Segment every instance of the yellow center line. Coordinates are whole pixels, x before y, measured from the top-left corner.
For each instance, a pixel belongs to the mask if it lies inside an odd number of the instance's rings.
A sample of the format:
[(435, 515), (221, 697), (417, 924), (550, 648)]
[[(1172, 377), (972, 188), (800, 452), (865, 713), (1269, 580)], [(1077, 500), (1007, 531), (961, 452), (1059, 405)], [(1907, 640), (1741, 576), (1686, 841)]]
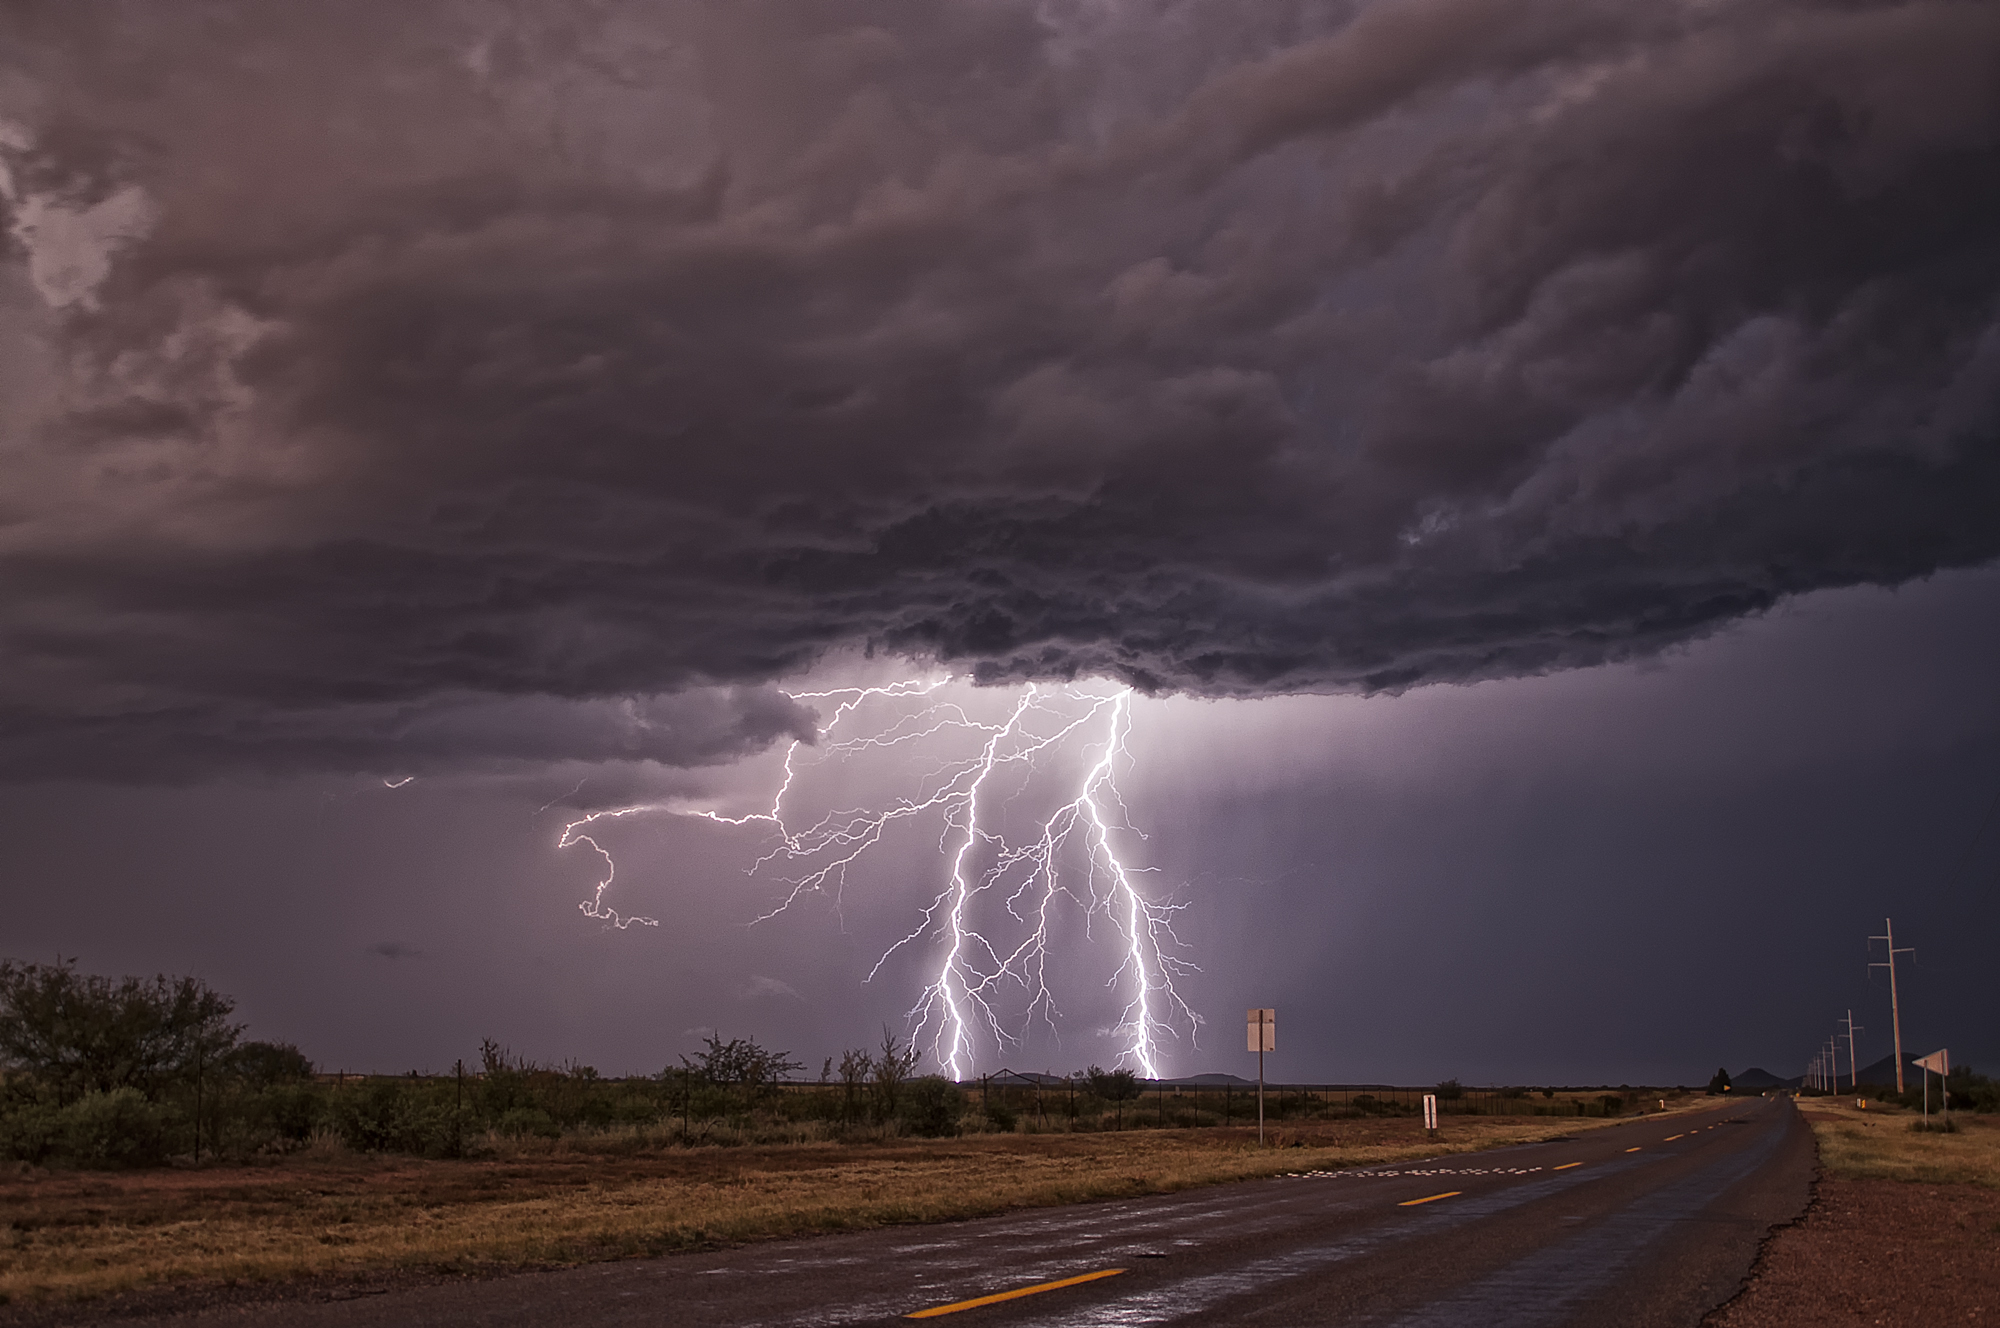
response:
[(1089, 1282), (1121, 1274), (1127, 1269), (1113, 1268), (997, 1293), (909, 1313), (902, 1317), (913, 1319), (919, 1319), (945, 1315)]
[(1672, 1136), (1668, 1136), (1664, 1141), (1670, 1142), (1678, 1139), (1684, 1137), (1683, 1133)]
[(1582, 1162), (1571, 1162), (1573, 1163), (1562, 1164), (1553, 1168), (1553, 1170), (1562, 1170), (1571, 1168), (1581, 1166)]
[(1628, 1153), (1632, 1152), (1641, 1151), (1640, 1147), (1637, 1146), (1623, 1150)]
[(1423, 1204), (1450, 1197), (1455, 1197), (1463, 1192), (1457, 1191), (1451, 1191), (1401, 1202), (1397, 1206), (1413, 1206)]

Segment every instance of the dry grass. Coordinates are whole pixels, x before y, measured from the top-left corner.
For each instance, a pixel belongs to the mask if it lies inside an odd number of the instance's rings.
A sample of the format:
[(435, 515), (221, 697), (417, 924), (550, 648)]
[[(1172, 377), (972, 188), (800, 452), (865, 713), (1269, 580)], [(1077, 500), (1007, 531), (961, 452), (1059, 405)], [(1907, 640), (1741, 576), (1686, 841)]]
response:
[(469, 1270), (548, 1266), (803, 1233), (971, 1217), (1014, 1208), (1153, 1193), (1312, 1168), (1352, 1166), (1547, 1139), (1615, 1121), (1472, 1118), (1450, 1120), (1435, 1143), (1408, 1119), (1293, 1125), (1274, 1132), (1277, 1148), (1261, 1148), (1241, 1129), (1142, 1131), (1112, 1134), (994, 1135), (957, 1140), (606, 1152), (556, 1143), (508, 1158), (453, 1163), (345, 1156), (332, 1149), (261, 1167), (123, 1174), (25, 1173), (0, 1180), (0, 1303), (65, 1301), (143, 1288), (227, 1284), (402, 1270)]
[(1852, 1097), (1802, 1100), (1800, 1108), (1817, 1135), (1822, 1163), (1832, 1174), (1851, 1179), (1886, 1179), (1935, 1183), (1965, 1183), (2000, 1189), (2000, 1119), (1954, 1112), (1955, 1133), (1918, 1133), (1910, 1128), (1921, 1114), (1876, 1103), (1859, 1109)]

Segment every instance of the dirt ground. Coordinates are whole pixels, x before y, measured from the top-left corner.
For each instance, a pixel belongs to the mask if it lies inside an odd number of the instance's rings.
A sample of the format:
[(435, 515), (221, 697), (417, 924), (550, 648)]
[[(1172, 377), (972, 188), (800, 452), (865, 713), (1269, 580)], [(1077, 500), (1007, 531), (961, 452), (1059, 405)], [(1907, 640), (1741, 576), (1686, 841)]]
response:
[(1822, 1101), (1801, 1108), (1820, 1141), (1822, 1170), (1812, 1204), (1799, 1222), (1773, 1233), (1743, 1293), (1707, 1320), (1711, 1328), (1833, 1328), (2000, 1324), (2000, 1121), (1964, 1117), (1960, 1134), (1912, 1134), (1908, 1114), (1856, 1108), (1851, 1101)]
[(1842, 1328), (1868, 1326), (2000, 1325), (2000, 1192), (1970, 1184), (1948, 1185), (1822, 1176), (1813, 1205), (1800, 1222), (1775, 1234), (1744, 1293), (1708, 1321), (1715, 1328)]

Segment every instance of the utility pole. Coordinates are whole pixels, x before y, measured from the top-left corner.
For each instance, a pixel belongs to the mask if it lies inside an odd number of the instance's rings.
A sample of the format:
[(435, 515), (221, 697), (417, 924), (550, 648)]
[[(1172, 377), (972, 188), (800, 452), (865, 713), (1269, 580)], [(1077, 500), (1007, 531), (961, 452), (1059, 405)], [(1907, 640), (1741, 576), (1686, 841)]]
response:
[(1865, 1028), (1855, 1025), (1850, 1008), (1845, 1019), (1850, 1065), (1850, 1091), (1858, 1092), (1858, 1072), (1856, 1065), (1855, 1033), (1859, 1031), (1865, 1031)]
[(1899, 949), (1893, 945), (1893, 929), (1890, 919), (1885, 918), (1885, 935), (1869, 937), (1870, 941), (1883, 940), (1888, 948), (1888, 960), (1881, 962), (1871, 962), (1869, 967), (1886, 967), (1889, 972), (1892, 1002), (1892, 1030), (1897, 1092), (1901, 1094), (1905, 1091), (1903, 1054), (1900, 1036), (1900, 1018), (1895, 965), (1896, 956), (1900, 954), (1914, 954), (1914, 948)]

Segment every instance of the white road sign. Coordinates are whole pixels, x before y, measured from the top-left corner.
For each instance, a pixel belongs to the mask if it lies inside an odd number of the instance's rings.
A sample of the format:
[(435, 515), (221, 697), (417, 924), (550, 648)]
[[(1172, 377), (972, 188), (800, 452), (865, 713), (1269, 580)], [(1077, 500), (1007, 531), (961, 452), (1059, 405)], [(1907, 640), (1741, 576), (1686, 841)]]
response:
[(1275, 1009), (1252, 1009), (1247, 1012), (1247, 1050), (1255, 1052), (1275, 1051)]

